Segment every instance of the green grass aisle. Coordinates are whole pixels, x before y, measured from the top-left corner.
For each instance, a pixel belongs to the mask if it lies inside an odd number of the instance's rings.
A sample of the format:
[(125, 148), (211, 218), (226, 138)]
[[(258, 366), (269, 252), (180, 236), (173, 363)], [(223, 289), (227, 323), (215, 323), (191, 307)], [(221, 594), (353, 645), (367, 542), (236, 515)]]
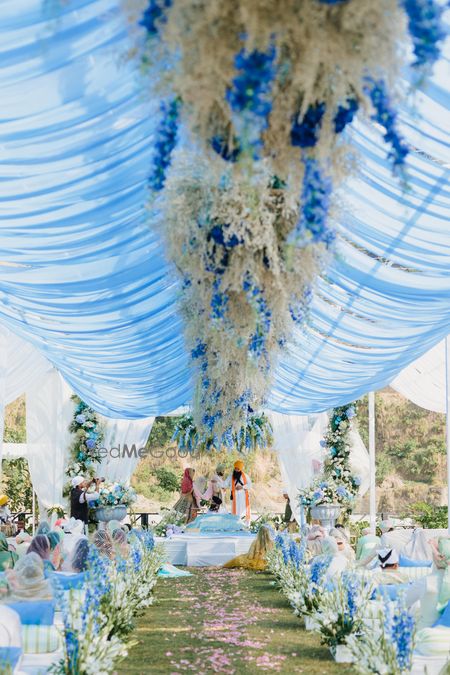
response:
[(245, 674), (267, 671), (287, 674), (300, 673), (307, 675), (330, 675), (351, 673), (352, 669), (333, 663), (327, 649), (321, 646), (317, 635), (304, 631), (285, 600), (272, 584), (269, 574), (207, 568), (193, 570), (193, 577), (159, 581), (156, 588), (155, 603), (140, 620), (133, 638), (139, 642), (130, 652), (129, 657), (119, 667), (119, 673), (172, 675), (189, 672), (203, 675), (212, 673)]

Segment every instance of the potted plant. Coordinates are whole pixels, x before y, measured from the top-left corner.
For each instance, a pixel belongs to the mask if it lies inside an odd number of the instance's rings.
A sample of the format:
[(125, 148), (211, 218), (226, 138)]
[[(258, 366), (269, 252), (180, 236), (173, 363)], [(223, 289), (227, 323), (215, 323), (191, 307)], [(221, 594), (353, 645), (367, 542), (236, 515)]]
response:
[(346, 487), (331, 479), (317, 478), (311, 486), (305, 489), (300, 492), (300, 500), (301, 506), (310, 510), (311, 517), (319, 520), (323, 526), (328, 529), (334, 527), (335, 523), (341, 512), (342, 507), (346, 507), (354, 502), (354, 496), (348, 491)]
[(127, 516), (127, 508), (136, 501), (136, 493), (131, 487), (119, 482), (112, 483), (107, 482), (102, 484), (99, 493), (99, 497), (97, 505), (94, 509), (96, 518), (100, 522), (108, 522), (112, 520), (122, 521)]

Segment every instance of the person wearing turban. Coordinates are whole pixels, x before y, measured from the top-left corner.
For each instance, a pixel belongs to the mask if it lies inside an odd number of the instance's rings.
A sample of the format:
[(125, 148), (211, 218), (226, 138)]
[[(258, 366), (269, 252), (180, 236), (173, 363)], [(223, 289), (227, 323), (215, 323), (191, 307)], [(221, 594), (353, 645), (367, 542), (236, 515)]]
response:
[(11, 514), (10, 510), (8, 506), (8, 499), (7, 495), (3, 494), (0, 497), (0, 523), (6, 523), (10, 522), (11, 518)]
[(230, 487), (231, 510), (232, 514), (244, 519), (248, 526), (250, 523), (250, 503), (249, 490), (252, 485), (250, 477), (244, 472), (244, 463), (241, 459), (235, 462), (233, 472), (226, 482), (226, 487)]

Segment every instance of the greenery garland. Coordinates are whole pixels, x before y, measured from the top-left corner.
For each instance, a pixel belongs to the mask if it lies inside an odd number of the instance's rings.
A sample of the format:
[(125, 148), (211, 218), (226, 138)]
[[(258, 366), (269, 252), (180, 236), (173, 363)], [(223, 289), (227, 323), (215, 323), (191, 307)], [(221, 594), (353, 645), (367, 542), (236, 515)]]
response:
[(101, 461), (100, 450), (104, 434), (96, 412), (91, 408), (76, 395), (71, 397), (75, 404), (73, 418), (69, 426), (69, 430), (74, 436), (70, 449), (71, 458), (66, 470), (66, 474), (70, 480), (78, 475), (89, 477), (94, 476), (97, 464)]
[(271, 425), (265, 413), (257, 414), (248, 414), (246, 425), (242, 427), (236, 432), (225, 434), (221, 437), (201, 434), (197, 429), (192, 414), (186, 414), (181, 418), (176, 427), (172, 438), (177, 444), (180, 450), (190, 452), (198, 450), (217, 451), (224, 447), (229, 450), (234, 448), (243, 453), (262, 448), (268, 447), (272, 442), (273, 438)]

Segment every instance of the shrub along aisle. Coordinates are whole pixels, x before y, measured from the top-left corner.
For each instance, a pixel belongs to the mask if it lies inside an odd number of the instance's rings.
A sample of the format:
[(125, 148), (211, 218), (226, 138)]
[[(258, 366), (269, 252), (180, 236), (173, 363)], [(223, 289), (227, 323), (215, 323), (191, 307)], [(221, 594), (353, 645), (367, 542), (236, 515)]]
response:
[(156, 587), (154, 604), (139, 621), (132, 638), (138, 641), (120, 667), (121, 674), (129, 673), (140, 674), (147, 672), (159, 674), (194, 672), (198, 675), (214, 673), (245, 674), (267, 671), (287, 674), (298, 673), (317, 675), (347, 674), (353, 672), (349, 667), (334, 663), (328, 650), (320, 645), (319, 636), (302, 630), (301, 623), (277, 588), (271, 584), (272, 577), (265, 573), (208, 568), (193, 570), (193, 576), (172, 580), (159, 581)]

